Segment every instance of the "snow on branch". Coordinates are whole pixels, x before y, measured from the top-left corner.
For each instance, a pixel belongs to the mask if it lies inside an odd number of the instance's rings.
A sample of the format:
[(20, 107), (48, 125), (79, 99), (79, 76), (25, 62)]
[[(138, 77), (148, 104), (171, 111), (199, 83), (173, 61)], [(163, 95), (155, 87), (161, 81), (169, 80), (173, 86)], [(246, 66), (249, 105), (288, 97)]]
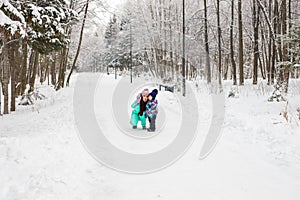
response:
[[(0, 0), (0, 8), (2, 8), (2, 10), (0, 10), (0, 26), (3, 27), (7, 28), (11, 33), (11, 34), (15, 34), (19, 29), (21, 35), (24, 37), (26, 35), (26, 31), (25, 30), (26, 24), (24, 16), (12, 5), (10, 4), (8, 0)], [(15, 21), (13, 20), (4, 13), (3, 11), (6, 11), (12, 14), (20, 19), (20, 21)]]
[(274, 41), (277, 47), (277, 45), (275, 35), (275, 33), (269, 18), (267, 15), (267, 12), (265, 7), (261, 1), (262, 0), (257, 0), (258, 3), (261, 8), (263, 13), (266, 20), (271, 33), (271, 36)]
[(18, 17), (20, 19), (21, 23), (25, 24), (26, 23), (25, 20), (24, 16), (12, 5), (10, 4), (8, 0), (0, 0), (0, 7), (2, 7), (6, 10)]

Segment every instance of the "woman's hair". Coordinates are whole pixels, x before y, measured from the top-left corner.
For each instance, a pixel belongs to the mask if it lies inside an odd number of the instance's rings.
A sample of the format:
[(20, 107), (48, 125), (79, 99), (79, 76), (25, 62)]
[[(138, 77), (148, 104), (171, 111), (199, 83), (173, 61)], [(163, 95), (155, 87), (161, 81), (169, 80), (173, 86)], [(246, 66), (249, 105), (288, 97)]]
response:
[(143, 101), (143, 97), (141, 93), (140, 96), (141, 94), (140, 105), (140, 110), (138, 114), (140, 116), (142, 116), (144, 111), (146, 110), (146, 107), (147, 101), (145, 102)]

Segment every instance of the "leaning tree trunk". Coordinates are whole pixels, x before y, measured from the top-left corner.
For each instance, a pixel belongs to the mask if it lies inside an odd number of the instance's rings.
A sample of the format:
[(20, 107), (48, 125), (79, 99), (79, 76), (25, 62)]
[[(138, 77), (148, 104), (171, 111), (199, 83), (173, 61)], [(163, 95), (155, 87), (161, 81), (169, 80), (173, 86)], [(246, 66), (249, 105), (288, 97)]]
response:
[(75, 69), (76, 64), (80, 51), (82, 41), (83, 33), (84, 28), (87, 15), (88, 8), (89, 2), (89, 0), (86, 1), (84, 16), (81, 29), (80, 35), (79, 42), (77, 50), (72, 66), (69, 74), (67, 80), (66, 85), (69, 86), (70, 78), (72, 74), (74, 69)]

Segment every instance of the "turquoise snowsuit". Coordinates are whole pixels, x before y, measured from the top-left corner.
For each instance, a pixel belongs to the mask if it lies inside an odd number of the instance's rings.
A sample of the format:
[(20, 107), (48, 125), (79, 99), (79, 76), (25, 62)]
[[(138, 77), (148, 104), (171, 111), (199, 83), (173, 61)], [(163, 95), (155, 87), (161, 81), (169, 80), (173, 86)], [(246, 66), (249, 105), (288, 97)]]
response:
[(131, 108), (133, 108), (132, 115), (131, 113), (131, 118), (130, 122), (132, 126), (137, 126), (139, 120), (140, 122), (141, 120), (141, 124), (142, 126), (146, 126), (145, 110), (142, 115), (143, 116), (139, 116), (138, 114), (140, 110), (140, 103), (136, 103), (136, 99), (131, 105)]

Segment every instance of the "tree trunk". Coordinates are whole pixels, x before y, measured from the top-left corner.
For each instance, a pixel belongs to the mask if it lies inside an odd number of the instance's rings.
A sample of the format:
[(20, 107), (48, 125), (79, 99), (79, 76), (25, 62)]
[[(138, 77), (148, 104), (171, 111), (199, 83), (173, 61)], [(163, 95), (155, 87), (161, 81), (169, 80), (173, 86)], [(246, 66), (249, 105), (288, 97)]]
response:
[(89, 0), (86, 1), (84, 16), (83, 20), (80, 34), (79, 43), (78, 45), (76, 54), (70, 71), (67, 79), (66, 85), (69, 86), (70, 78), (76, 65), (77, 59), (79, 55), (81, 46), (83, 33), (86, 19), (87, 15), (88, 8), (89, 2)]
[(58, 90), (64, 87), (65, 76), (66, 68), (67, 53), (67, 49), (65, 48), (63, 48), (60, 53), (59, 58), (60, 56), (59, 63), (59, 71), (58, 78), (57, 82), (55, 86), (55, 89)]
[[(281, 13), (282, 19), (282, 33), (284, 36), (287, 32), (287, 27), (288, 23), (287, 16), (287, 0), (282, 0), (282, 15)], [(290, 66), (289, 65), (285, 65), (283, 70), (284, 86), (284, 91), (287, 95), (288, 90), (289, 82), (290, 69), (289, 71)], [(286, 43), (287, 42), (283, 41), (283, 49), (282, 54), (283, 62), (285, 62), (289, 61), (287, 49), (288, 48)]]
[(244, 85), (244, 78), (243, 61), (243, 33), (242, 16), (242, 0), (238, 0), (238, 29), (239, 37), (238, 35), (239, 45), (239, 54), (238, 52), (239, 60), (239, 85)]
[(288, 23), (289, 27), (288, 25), (289, 29), (289, 31), (292, 25), (291, 21), (292, 23), (292, 0), (288, 0)]
[(222, 53), (221, 47), (222, 49), (221, 44), (221, 35), (220, 18), (220, 0), (217, 0), (217, 26), (218, 32), (217, 30), (218, 34), (218, 82), (220, 91), (222, 92), (222, 55), (221, 51)]
[[(271, 72), (271, 84), (274, 84), (275, 75), (276, 71), (275, 64), (276, 66), (277, 56), (277, 49), (276, 42), (277, 41), (273, 41), (273, 50), (272, 57)], [(278, 20), (279, 16), (278, 7), (278, 0), (275, 0), (274, 9), (274, 14), (273, 27), (275, 40), (278, 38), (276, 38), (277, 32)]]
[(55, 68), (56, 64), (56, 53), (53, 53), (53, 59), (51, 65), (51, 83), (54, 87), (56, 83), (56, 66)]
[(253, 0), (253, 20), (254, 38), (254, 52), (253, 69), (253, 84), (257, 84), (258, 72), (258, 68), (259, 50), (258, 42), (259, 30), (259, 22), (260, 8), (261, 7), (257, 6), (256, 0)]
[(231, 18), (230, 35), (230, 53), (231, 59), (232, 71), (233, 81), (233, 85), (236, 85), (237, 84), (236, 69), (236, 63), (234, 59), (234, 53), (233, 36), (234, 19), (234, 0), (231, 0)]
[(8, 114), (9, 112), (9, 95), (8, 91), (9, 77), (9, 69), (8, 52), (8, 46), (7, 48), (6, 40), (4, 40), (3, 47), (3, 62), (2, 60), (3, 66), (3, 74), (2, 83), (4, 99), (4, 109), (3, 114)]
[(259, 64), (261, 72), (261, 75), (263, 79), (266, 79), (265, 72), (265, 68), (263, 67), (264, 65), (262, 62), (260, 55), (259, 57)]
[(190, 65), (188, 57), (187, 56), (186, 61), (185, 74), (186, 80), (190, 80), (189, 77), (189, 72), (190, 70), (189, 69)]
[(204, 29), (205, 45), (206, 60), (207, 78), (207, 83), (210, 84), (211, 82), (211, 75), (210, 58), (209, 48), (208, 33), (208, 27), (207, 10), (207, 0), (204, 0)]
[(226, 80), (227, 80), (228, 76), (229, 62), (229, 55), (228, 53), (225, 57), (225, 59), (224, 64), (225, 62), (223, 70), (224, 71), (223, 74), (223, 79)]
[(19, 94), (23, 95), (25, 93), (27, 81), (26, 75), (27, 73), (27, 61), (28, 53), (27, 42), (26, 40), (22, 40), (22, 48), (23, 52), (22, 59), (22, 67), (21, 72), (22, 70), (20, 77), (21, 84), (20, 86), (20, 90)]
[[(267, 73), (268, 79), (268, 85), (271, 85), (273, 83), (272, 78), (272, 67), (273, 69), (272, 64), (272, 54), (273, 56), (272, 48), (273, 44), (272, 43), (274, 42), (271, 37), (269, 37), (268, 52), (268, 58), (266, 59), (267, 61), (267, 69), (268, 75)], [(269, 0), (269, 19), (273, 18), (272, 17), (272, 0)], [(271, 29), (269, 29), (269, 36), (271, 36), (272, 32), (271, 34)]]
[(34, 90), (35, 81), (37, 72), (37, 70), (39, 62), (38, 63), (39, 59), (39, 55), (38, 51), (34, 50), (34, 61), (33, 66), (32, 75), (29, 82), (30, 88), (28, 92), (29, 93), (33, 92)]
[(10, 80), (11, 84), (10, 99), (10, 109), (11, 111), (15, 111), (15, 86), (16, 86), (15, 82), (16, 64), (16, 60), (17, 58), (15, 56), (15, 46), (17, 45), (16, 42), (11, 42), (8, 46), (8, 55), (10, 67)]
[(2, 74), (3, 68), (3, 51), (1, 55), (0, 53), (0, 117), (2, 114), (2, 110), (1, 112), (2, 108), (2, 104), (1, 106), (2, 100), (2, 85), (3, 87), (2, 82), (2, 78), (3, 72)]

